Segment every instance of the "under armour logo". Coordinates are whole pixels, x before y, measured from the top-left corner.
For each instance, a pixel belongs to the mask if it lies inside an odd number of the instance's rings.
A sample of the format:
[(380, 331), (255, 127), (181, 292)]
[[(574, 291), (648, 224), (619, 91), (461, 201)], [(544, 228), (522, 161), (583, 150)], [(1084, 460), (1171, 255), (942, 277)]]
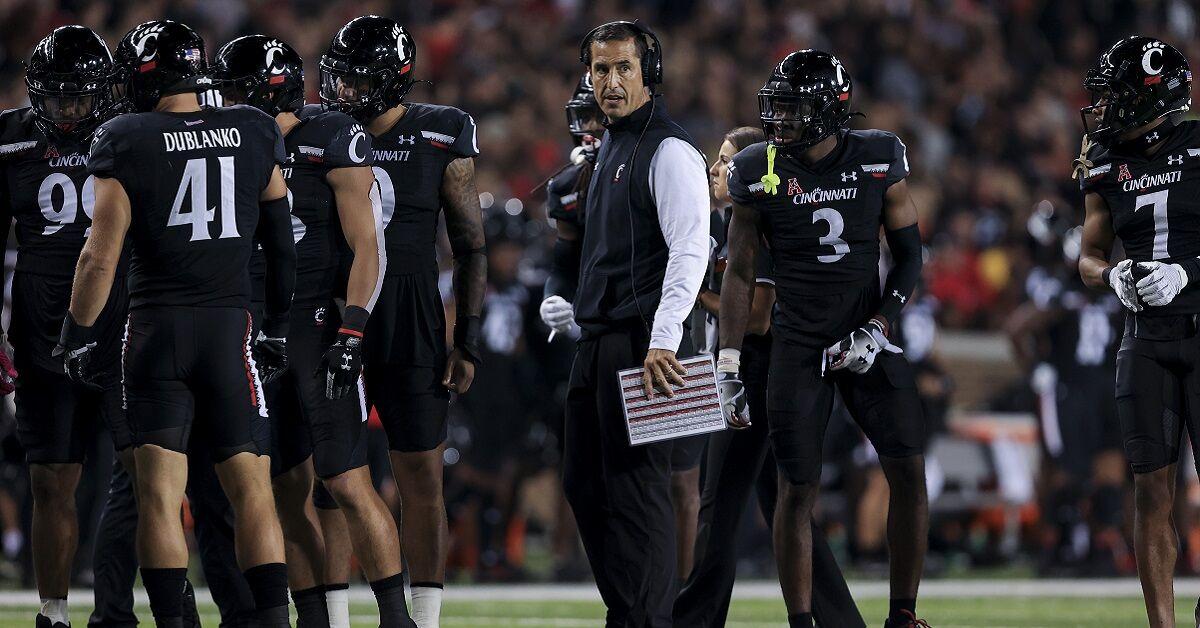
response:
[(415, 145), (416, 141), (416, 135), (401, 135), (397, 137), (397, 141), (398, 145), (403, 145), (407, 144), (411, 145)]
[(348, 371), (351, 370), (351, 362), (352, 356), (346, 352), (342, 356), (342, 364), (340, 365), (340, 369)]
[(841, 173), (841, 181), (844, 183), (851, 181), (857, 181), (857, 172), (852, 171)]
[(1147, 136), (1146, 135), (1146, 139), (1147, 143), (1151, 143), (1159, 139), (1159, 135), (1157, 131), (1154, 132)]
[(1184, 158), (1182, 154), (1178, 155), (1173, 155), (1168, 157), (1167, 161), (1169, 165), (1179, 165), (1183, 163)]
[(893, 290), (892, 295), (893, 296), (899, 299), (902, 304), (906, 303), (907, 297), (898, 292), (898, 290)]

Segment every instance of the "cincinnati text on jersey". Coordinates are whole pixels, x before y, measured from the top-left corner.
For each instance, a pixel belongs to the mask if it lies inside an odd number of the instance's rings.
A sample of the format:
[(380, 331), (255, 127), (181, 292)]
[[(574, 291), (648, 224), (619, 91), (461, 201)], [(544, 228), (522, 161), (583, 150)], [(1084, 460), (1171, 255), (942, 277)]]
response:
[(857, 188), (850, 188), (828, 189), (816, 188), (808, 192), (800, 192), (792, 196), (792, 202), (796, 205), (822, 203), (831, 201), (850, 200), (857, 198)]
[(1139, 190), (1180, 182), (1182, 175), (1181, 169), (1175, 171), (1152, 175), (1144, 174), (1139, 177), (1128, 179), (1122, 185), (1123, 191), (1128, 191)]

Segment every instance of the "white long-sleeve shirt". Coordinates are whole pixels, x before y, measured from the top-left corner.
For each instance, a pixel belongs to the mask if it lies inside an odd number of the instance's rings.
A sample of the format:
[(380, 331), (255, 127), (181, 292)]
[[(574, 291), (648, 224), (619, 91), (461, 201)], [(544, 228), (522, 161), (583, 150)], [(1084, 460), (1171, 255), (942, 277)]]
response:
[(649, 185), (656, 207), (660, 227), (669, 252), (660, 301), (653, 320), (649, 348), (677, 352), (683, 335), (683, 324), (693, 308), (707, 269), (710, 231), (709, 184), (704, 160), (700, 152), (681, 138), (667, 138), (660, 143), (651, 160), (649, 175)]

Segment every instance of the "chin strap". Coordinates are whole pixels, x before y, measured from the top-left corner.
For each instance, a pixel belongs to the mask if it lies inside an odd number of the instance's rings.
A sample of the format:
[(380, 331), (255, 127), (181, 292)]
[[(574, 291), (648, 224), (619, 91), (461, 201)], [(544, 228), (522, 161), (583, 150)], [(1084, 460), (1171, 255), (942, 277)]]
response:
[(781, 179), (774, 172), (774, 162), (777, 151), (776, 145), (768, 144), (766, 149), (767, 167), (767, 173), (761, 177), (760, 181), (763, 183), (765, 192), (776, 196)]

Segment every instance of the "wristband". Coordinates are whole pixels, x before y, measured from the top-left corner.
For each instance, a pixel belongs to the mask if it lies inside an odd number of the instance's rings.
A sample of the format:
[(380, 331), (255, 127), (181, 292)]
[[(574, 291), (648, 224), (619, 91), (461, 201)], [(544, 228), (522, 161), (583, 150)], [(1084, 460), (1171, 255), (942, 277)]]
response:
[(72, 314), (68, 311), (64, 319), (58, 342), (59, 345), (68, 348), (74, 348), (83, 346), (90, 342), (92, 335), (92, 327), (79, 325), (74, 318)]
[(481, 334), (481, 318), (477, 316), (458, 316), (455, 322), (453, 337), (454, 346), (467, 356), (466, 357), (476, 364), (481, 362), (479, 346)]
[(867, 322), (868, 325), (874, 325), (885, 338), (889, 336), (890, 325), (886, 318), (880, 314), (878, 314)]
[(367, 323), (369, 319), (370, 312), (364, 308), (352, 305), (347, 305), (344, 312), (341, 326), (338, 333), (362, 338)]
[(738, 373), (740, 369), (740, 349), (725, 348), (719, 350), (716, 370), (720, 373)]
[(1112, 286), (1111, 278), (1111, 274), (1114, 269), (1114, 266), (1110, 266), (1105, 268), (1102, 272), (1102, 278), (1106, 286)]
[(290, 324), (290, 315), (286, 312), (282, 314), (264, 314), (261, 328), (261, 332), (265, 337), (272, 338), (284, 338), (288, 335)]

